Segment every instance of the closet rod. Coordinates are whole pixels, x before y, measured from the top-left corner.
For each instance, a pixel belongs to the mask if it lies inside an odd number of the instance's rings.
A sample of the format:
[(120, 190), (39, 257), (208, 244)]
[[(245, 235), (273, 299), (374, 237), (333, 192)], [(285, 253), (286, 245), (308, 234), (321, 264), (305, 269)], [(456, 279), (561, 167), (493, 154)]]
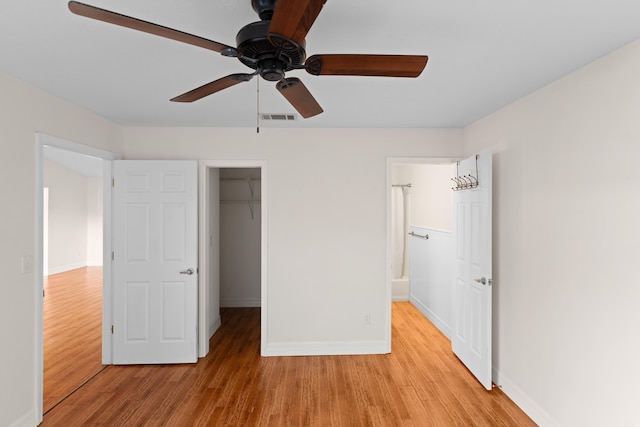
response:
[(395, 184), (391, 186), (393, 187), (410, 188), (411, 188), (412, 184), (410, 183), (406, 184)]
[(221, 203), (249, 203), (247, 202), (259, 203), (262, 201), (258, 199), (235, 199), (233, 200), (220, 200)]
[(220, 178), (221, 181), (239, 181), (256, 180), (261, 180), (260, 176), (256, 178), (254, 177), (236, 178), (238, 177), (230, 177), (228, 178)]

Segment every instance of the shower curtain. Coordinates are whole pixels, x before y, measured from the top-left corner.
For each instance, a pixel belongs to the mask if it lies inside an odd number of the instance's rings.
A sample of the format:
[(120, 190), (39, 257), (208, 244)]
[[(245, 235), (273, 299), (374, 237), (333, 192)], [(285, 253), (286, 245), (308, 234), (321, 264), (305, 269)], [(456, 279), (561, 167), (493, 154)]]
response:
[(392, 269), (392, 278), (395, 279), (401, 278), (403, 274), (404, 264), (405, 236), (404, 196), (402, 187), (392, 187), (391, 227), (392, 227), (391, 233)]

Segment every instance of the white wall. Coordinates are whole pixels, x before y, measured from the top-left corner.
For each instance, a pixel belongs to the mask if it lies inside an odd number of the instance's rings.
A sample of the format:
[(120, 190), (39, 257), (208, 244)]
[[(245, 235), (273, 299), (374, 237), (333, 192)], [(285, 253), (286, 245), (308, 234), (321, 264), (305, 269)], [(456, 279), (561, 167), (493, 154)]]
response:
[(36, 369), (36, 298), (41, 297), (36, 288), (36, 280), (34, 272), (21, 273), (22, 257), (36, 262), (35, 210), (35, 179), (36, 175), (35, 132), (41, 132), (119, 153), (121, 148), (120, 129), (103, 119), (4, 74), (0, 74), (0, 145), (4, 153), (0, 158), (0, 194), (2, 198), (2, 209), (0, 213), (0, 290), (0, 339), (4, 343), (0, 355), (0, 426), (35, 426), (36, 408), (35, 383)]
[(86, 219), (87, 225), (87, 256), (86, 265), (91, 266), (103, 266), (103, 179), (100, 175), (99, 177), (86, 177), (87, 195), (87, 215)]
[(220, 277), (220, 306), (225, 307), (259, 307), (261, 303), (261, 209), (260, 203), (252, 203), (250, 208), (248, 202), (234, 202), (240, 200), (261, 200), (261, 183), (259, 179), (252, 181), (253, 189), (253, 196), (248, 181), (240, 180), (227, 180), (223, 178), (260, 178), (261, 172), (259, 168), (222, 168), (220, 172)]
[(103, 215), (102, 206), (102, 177), (87, 177), (51, 160), (45, 160), (43, 177), (44, 185), (49, 188), (49, 253), (48, 274), (55, 274), (86, 266), (101, 266), (103, 262), (102, 255), (102, 246), (103, 236), (102, 219)]
[(424, 239), (412, 236), (408, 240), (410, 263), (409, 273), (410, 287), (410, 302), (424, 315), (446, 336), (450, 339), (453, 322), (453, 281), (452, 277), (454, 249), (452, 232), (412, 226), (409, 230), (421, 236), (428, 235), (429, 239)]
[[(627, 426), (640, 424), (637, 326), (640, 322), (640, 292), (634, 267), (640, 235), (640, 198), (636, 197), (640, 178), (631, 167), (640, 154), (640, 42), (635, 43), (468, 127), (464, 132), (464, 151), (468, 156), (487, 148), (495, 151), (494, 230), (494, 363), (499, 384), (542, 425), (587, 426)], [(252, 129), (121, 129), (97, 116), (0, 73), (0, 143), (6, 155), (0, 157), (0, 193), (4, 201), (0, 225), (0, 338), (11, 345), (0, 352), (0, 426), (35, 425), (36, 282), (33, 272), (21, 273), (22, 258), (35, 258), (35, 131), (120, 153), (126, 140), (128, 158), (264, 159), (269, 162), (269, 267), (270, 300), (269, 337), (271, 343), (322, 342), (378, 342), (384, 336), (386, 191), (386, 157), (459, 157), (462, 153), (462, 131), (411, 129), (262, 130), (257, 136)], [(373, 314), (370, 327), (359, 324), (363, 310)]]
[(416, 226), (448, 231), (452, 231), (452, 208), (453, 198), (452, 183), (450, 179), (453, 175), (452, 171), (454, 166), (447, 164), (431, 164), (401, 163), (392, 165), (393, 184), (400, 184), (412, 183), (412, 187), (404, 190), (405, 197), (409, 198), (409, 224)]
[[(128, 128), (124, 130), (125, 157), (131, 159), (153, 158), (160, 159), (182, 158), (201, 159), (260, 159), (268, 161), (268, 295), (269, 301), (267, 325), (268, 347), (273, 348), (342, 348), (349, 346), (365, 349), (384, 344), (386, 325), (386, 207), (387, 188), (386, 179), (387, 157), (455, 157), (461, 155), (461, 130), (375, 129), (296, 129), (288, 130), (264, 129), (257, 135), (253, 129), (155, 128)], [(361, 321), (363, 312), (371, 313), (371, 325), (363, 325)]]
[(638, 337), (640, 322), (640, 289), (637, 270), (640, 236), (640, 174), (634, 170), (640, 154), (640, 40), (631, 44), (468, 127), (465, 131), (465, 149), (467, 156), (487, 148), (494, 151), (494, 363), (498, 382), (542, 426), (640, 426), (640, 341)]
[(48, 269), (49, 275), (87, 266), (87, 181), (86, 177), (53, 161), (45, 160), (44, 167), (43, 182), (49, 189), (49, 260)]

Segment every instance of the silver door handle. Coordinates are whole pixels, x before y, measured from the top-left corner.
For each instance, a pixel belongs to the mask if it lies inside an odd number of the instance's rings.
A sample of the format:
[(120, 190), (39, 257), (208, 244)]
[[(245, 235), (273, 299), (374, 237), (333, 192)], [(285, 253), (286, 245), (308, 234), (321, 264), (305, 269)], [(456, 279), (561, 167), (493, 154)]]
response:
[(182, 274), (193, 275), (195, 272), (193, 268), (188, 268), (187, 270), (181, 271), (180, 270), (180, 274)]
[(487, 281), (485, 277), (481, 277), (483, 278), (474, 278), (474, 281), (478, 283), (482, 283), (480, 284), (485, 285), (487, 284)]

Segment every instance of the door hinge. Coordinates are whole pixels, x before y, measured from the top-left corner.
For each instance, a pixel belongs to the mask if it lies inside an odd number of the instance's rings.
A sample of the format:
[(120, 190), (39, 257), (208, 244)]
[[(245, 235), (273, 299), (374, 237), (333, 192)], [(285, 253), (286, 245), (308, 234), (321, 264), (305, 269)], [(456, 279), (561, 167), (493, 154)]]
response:
[(112, 178), (112, 187), (115, 187), (115, 178)]
[(45, 297), (45, 291), (43, 288), (43, 300)]
[(112, 253), (112, 261), (115, 260), (115, 254), (113, 250)]
[(111, 329), (111, 333), (114, 334), (114, 327), (112, 324)]

